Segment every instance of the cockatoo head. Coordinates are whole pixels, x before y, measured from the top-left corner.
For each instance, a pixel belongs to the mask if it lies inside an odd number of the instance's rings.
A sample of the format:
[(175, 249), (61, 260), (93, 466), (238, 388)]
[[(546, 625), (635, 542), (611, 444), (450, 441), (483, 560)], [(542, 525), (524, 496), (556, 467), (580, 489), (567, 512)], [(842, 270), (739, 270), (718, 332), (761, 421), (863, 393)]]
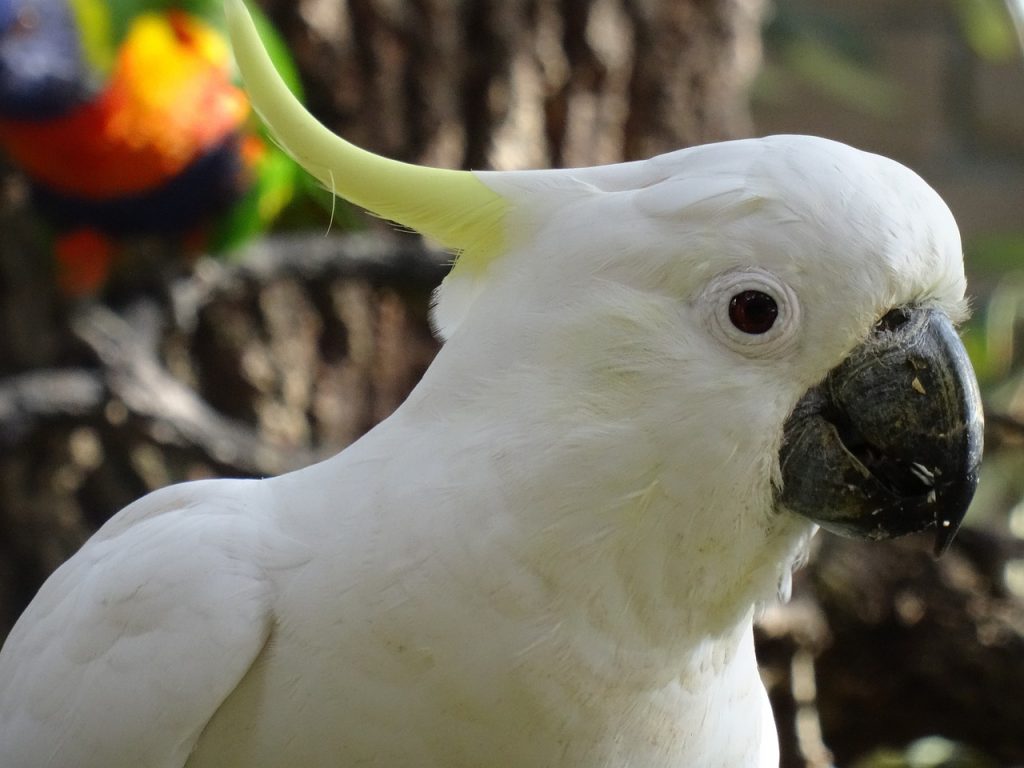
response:
[(240, 67), (254, 105), (284, 147), (331, 190), (381, 216), (420, 231), (460, 254), (436, 297), (434, 324), (447, 342), (435, 366), (456, 389), (451, 406), (490, 398), (492, 412), (514, 413), (514, 400), (534, 402), (536, 424), (557, 424), (561, 440), (631, 428), (613, 461), (629, 466), (664, 465), (657, 479), (663, 493), (714, 513), (716, 496), (741, 498), (735, 518), (716, 521), (727, 537), (754, 523), (766, 532), (795, 513), (841, 533), (880, 538), (936, 527), (941, 550), (958, 527), (977, 482), (982, 422), (977, 385), (953, 325), (963, 314), (965, 283), (958, 230), (948, 208), (925, 182), (898, 163), (828, 140), (802, 136), (778, 136), (700, 146), (637, 162), (583, 169), (472, 173), (405, 165), (364, 152), (330, 133), (307, 114), (277, 77), (240, 3), (231, 0), (228, 19)]

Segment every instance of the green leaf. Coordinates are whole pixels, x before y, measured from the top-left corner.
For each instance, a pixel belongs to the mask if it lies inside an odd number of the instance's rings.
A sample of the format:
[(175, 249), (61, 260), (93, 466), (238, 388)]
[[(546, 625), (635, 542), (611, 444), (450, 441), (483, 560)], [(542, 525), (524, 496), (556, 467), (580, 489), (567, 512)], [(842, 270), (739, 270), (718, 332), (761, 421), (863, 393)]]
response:
[(1018, 55), (1018, 41), (1011, 16), (1003, 0), (950, 0), (954, 12), (959, 22), (965, 38), (970, 46), (978, 56), (992, 62), (1005, 62)]

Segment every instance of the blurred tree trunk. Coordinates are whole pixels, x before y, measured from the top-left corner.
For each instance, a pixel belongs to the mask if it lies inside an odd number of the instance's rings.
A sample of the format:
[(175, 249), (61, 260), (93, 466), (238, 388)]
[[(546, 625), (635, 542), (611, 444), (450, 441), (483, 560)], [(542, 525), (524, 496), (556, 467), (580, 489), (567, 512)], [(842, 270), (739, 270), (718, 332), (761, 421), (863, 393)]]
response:
[(357, 143), (397, 158), (451, 167), (508, 168), (587, 165), (639, 158), (698, 143), (750, 134), (746, 91), (760, 64), (760, 25), (765, 0), (347, 0), (262, 0), (291, 43), (308, 86), (308, 104), (319, 117)]

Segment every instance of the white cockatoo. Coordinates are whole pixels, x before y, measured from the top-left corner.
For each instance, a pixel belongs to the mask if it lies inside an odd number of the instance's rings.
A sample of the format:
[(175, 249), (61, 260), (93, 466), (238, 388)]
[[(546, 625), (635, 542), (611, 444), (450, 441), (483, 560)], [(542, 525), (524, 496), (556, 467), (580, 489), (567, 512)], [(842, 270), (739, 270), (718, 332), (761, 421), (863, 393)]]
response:
[(755, 661), (751, 626), (757, 608), (781, 591), (816, 524), (873, 539), (938, 527), (940, 549), (951, 539), (973, 492), (981, 448), (981, 416), (976, 382), (953, 325), (962, 316), (965, 284), (958, 230), (945, 204), (917, 175), (892, 161), (819, 138), (786, 136), (712, 144), (625, 164), (570, 170), (474, 173), (416, 167), (373, 156), (330, 134), (301, 108), (274, 73), (241, 0), (227, 0), (229, 24), (240, 67), (254, 103), (284, 147), (332, 190), (377, 214), (427, 234), (460, 254), (438, 294), (433, 319), (446, 343), (420, 383), (393, 415), (335, 458), (283, 476), (259, 481), (213, 480), (173, 486), (147, 496), (116, 515), (46, 582), (11, 634), (0, 656), (0, 767), (14, 768), (221, 768), (698, 767), (777, 766), (773, 718)]

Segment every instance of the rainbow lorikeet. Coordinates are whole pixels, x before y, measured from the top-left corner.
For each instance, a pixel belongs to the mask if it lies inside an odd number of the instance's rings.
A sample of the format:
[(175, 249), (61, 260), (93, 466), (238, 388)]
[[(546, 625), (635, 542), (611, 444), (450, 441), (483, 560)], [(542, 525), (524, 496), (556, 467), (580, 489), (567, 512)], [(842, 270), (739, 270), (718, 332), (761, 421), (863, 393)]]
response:
[[(222, 252), (266, 226), (290, 199), (296, 177), (294, 164), (269, 142), (250, 114), (248, 101), (235, 82), (229, 46), (222, 30), (222, 3), (217, 0), (0, 0), (0, 147), (31, 182), (35, 203), (56, 230), (55, 250), (62, 289), (74, 295), (93, 293), (103, 287), (118, 257), (121, 243), (133, 238), (161, 237), (181, 246), (184, 252)], [(276, 54), (295, 87), (297, 78), (280, 42)]]

